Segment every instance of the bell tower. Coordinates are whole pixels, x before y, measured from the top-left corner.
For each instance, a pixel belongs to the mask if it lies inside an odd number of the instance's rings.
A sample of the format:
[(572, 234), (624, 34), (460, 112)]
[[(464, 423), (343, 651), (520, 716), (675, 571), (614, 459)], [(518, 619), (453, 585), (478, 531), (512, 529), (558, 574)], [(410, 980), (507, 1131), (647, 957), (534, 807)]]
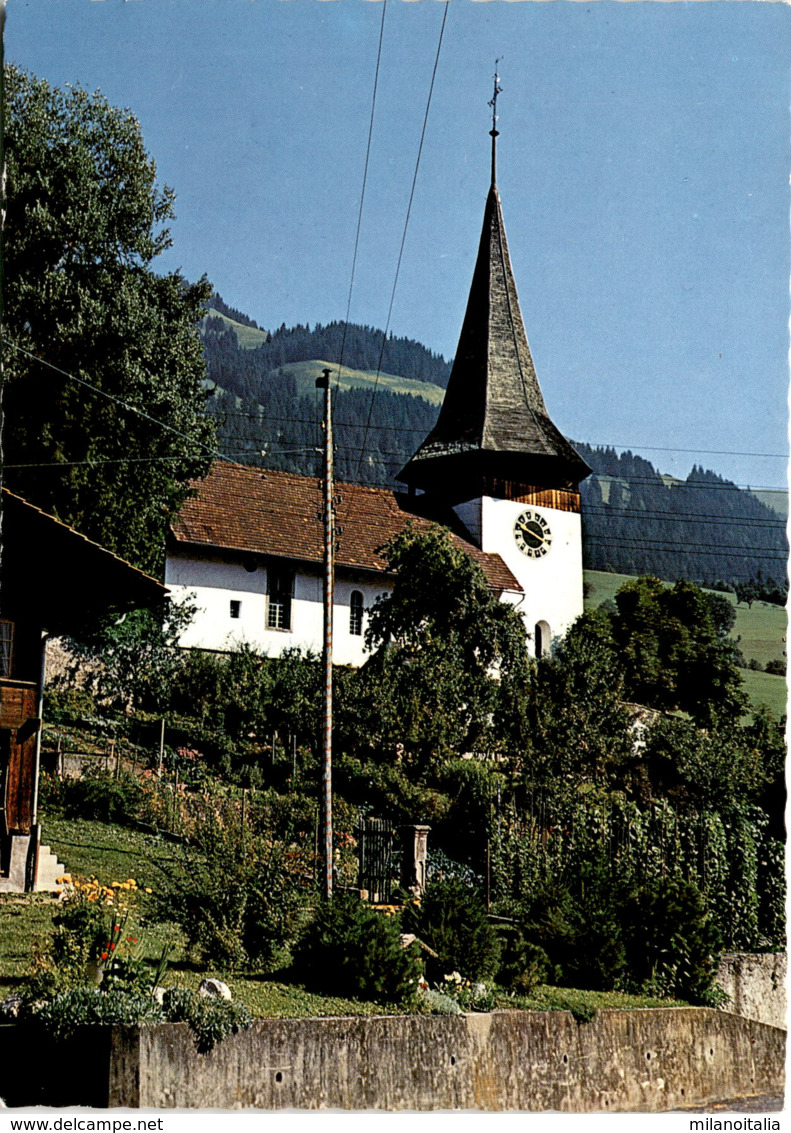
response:
[(524, 597), (518, 602), (534, 652), (538, 655), (549, 651), (552, 639), (563, 634), (583, 609), (581, 525), (579, 483), (592, 471), (551, 421), (545, 405), (528, 344), (509, 255), (496, 176), (497, 98), (501, 91), (496, 73), (492, 106), (492, 173), (476, 263), (454, 363), (437, 423), (397, 478), (440, 506), (451, 507), (482, 551), (499, 553), (524, 588)]

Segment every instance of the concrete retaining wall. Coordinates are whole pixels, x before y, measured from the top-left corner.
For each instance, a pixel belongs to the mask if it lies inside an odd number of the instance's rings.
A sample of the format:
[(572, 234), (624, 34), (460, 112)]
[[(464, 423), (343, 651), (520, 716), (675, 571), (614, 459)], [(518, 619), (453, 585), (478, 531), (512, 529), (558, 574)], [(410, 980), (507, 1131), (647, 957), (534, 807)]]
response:
[(600, 1011), (590, 1023), (578, 1024), (569, 1013), (500, 1012), (449, 1017), (396, 1017), (257, 1020), (249, 1031), (226, 1039), (207, 1055), (197, 1055), (189, 1029), (183, 1024), (86, 1029), (67, 1044), (44, 1050), (40, 1039), (26, 1047), (18, 1028), (0, 1027), (0, 1090), (10, 1105), (82, 1105), (153, 1108), (257, 1108), (425, 1110), (449, 1109), (587, 1112), (660, 1111), (738, 1094), (783, 1092), (785, 1033), (775, 1028), (710, 1009), (683, 1008), (635, 1011)]
[(786, 993), (787, 957), (785, 953), (769, 953), (755, 954), (736, 953), (722, 955), (716, 981), (731, 998), (725, 1009), (738, 1015), (786, 1029)]

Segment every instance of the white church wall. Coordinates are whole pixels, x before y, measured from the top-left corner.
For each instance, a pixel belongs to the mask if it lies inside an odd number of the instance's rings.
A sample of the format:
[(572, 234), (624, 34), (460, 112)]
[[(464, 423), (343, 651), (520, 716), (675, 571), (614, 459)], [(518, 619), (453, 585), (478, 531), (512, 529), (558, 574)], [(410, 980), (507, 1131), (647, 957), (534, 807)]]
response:
[[(480, 501), (482, 551), (499, 553), (525, 591), (522, 600), (515, 602), (525, 621), (530, 640), (531, 651), (535, 651), (535, 625), (543, 622), (543, 638), (548, 630), (551, 640), (563, 636), (574, 621), (583, 611), (583, 595), (581, 521), (580, 514), (484, 496)], [(546, 554), (538, 558), (527, 557), (518, 547), (514, 534), (514, 522), (526, 511), (541, 515), (548, 525), (551, 535), (551, 544)], [(544, 639), (543, 652), (548, 647)]]
[[(279, 656), (289, 647), (321, 653), (323, 632), (322, 578), (318, 572), (297, 571), (295, 575), (289, 629), (268, 628), (267, 570), (263, 566), (249, 572), (241, 563), (232, 563), (218, 557), (194, 558), (170, 555), (166, 562), (165, 583), (176, 600), (190, 596), (197, 609), (195, 617), (180, 639), (181, 647), (228, 651), (245, 644), (268, 656)], [(361, 665), (365, 659), (364, 641), (367, 613), (363, 615), (363, 634), (357, 635), (350, 633), (350, 603), (353, 590), (362, 593), (364, 610), (368, 609), (379, 595), (388, 589), (379, 578), (375, 584), (345, 576), (339, 571), (336, 577), (333, 652), (335, 664)], [(238, 603), (238, 617), (231, 617), (231, 602)]]

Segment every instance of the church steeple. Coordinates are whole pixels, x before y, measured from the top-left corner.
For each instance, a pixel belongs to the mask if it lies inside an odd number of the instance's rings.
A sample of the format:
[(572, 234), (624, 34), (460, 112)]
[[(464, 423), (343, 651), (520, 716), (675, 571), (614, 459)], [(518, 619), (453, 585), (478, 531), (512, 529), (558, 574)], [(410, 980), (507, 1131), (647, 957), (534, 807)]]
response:
[(501, 90), (497, 74), (492, 101), (492, 174), (475, 268), (455, 359), (437, 424), (398, 477), (403, 482), (454, 502), (480, 494), (524, 498), (527, 489), (556, 489), (573, 494), (591, 470), (551, 421), (544, 402), (526, 336), (511, 265), (496, 180), (497, 97)]

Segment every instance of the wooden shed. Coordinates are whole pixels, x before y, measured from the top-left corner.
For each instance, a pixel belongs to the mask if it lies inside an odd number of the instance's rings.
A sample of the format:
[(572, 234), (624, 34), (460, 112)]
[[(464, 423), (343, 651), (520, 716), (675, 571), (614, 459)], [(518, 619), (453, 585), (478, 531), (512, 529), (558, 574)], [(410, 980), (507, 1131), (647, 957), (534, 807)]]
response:
[(37, 797), (46, 643), (48, 636), (79, 635), (80, 631), (108, 613), (159, 605), (167, 592), (161, 583), (11, 492), (3, 488), (0, 536), (0, 891), (34, 890), (38, 881), (40, 831), (37, 822)]

